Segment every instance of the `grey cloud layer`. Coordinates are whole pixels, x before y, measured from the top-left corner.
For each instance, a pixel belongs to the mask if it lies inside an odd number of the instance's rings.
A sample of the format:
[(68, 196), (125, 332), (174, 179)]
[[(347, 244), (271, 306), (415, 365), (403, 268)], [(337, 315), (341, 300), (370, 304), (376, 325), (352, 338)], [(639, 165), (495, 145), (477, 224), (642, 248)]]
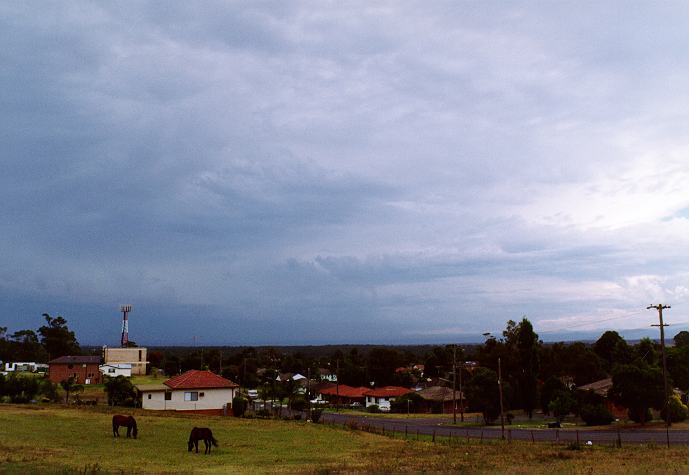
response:
[(117, 332), (102, 320), (121, 301), (132, 300), (149, 319), (143, 326), (153, 341), (154, 320), (167, 329), (155, 342), (182, 340), (196, 324), (205, 328), (207, 342), (379, 341), (433, 334), (450, 337), (496, 328), (523, 314), (564, 329), (588, 310), (619, 312), (647, 304), (645, 298), (673, 298), (675, 306), (687, 301), (686, 253), (689, 197), (682, 184), (689, 175), (688, 143), (683, 130), (689, 107), (684, 5), (565, 4), (443, 3), (250, 4), (142, 2), (125, 6), (25, 2), (0, 6), (0, 105), (1, 166), (0, 289), (11, 329), (45, 311), (62, 312), (89, 341), (99, 343)]

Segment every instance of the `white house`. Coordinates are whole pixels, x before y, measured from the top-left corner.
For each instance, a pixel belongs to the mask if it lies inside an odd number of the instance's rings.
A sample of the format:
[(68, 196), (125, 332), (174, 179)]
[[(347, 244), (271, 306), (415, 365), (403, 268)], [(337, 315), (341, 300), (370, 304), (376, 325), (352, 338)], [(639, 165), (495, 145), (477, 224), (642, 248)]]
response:
[(209, 371), (191, 370), (169, 379), (161, 384), (144, 384), (135, 386), (141, 395), (141, 405), (142, 409), (183, 411), (198, 413), (224, 415), (231, 414), (232, 401), (240, 385)]
[(33, 362), (12, 362), (5, 364), (5, 371), (10, 372), (37, 372), (37, 363)]
[(366, 408), (376, 405), (383, 411), (389, 411), (391, 408), (391, 402), (400, 397), (406, 394), (413, 392), (412, 390), (406, 388), (394, 386), (387, 386), (380, 388), (372, 389), (364, 392)]
[(104, 364), (99, 366), (99, 370), (104, 376), (115, 377), (120, 376), (131, 377), (132, 373), (132, 365), (129, 363), (111, 363), (109, 364)]

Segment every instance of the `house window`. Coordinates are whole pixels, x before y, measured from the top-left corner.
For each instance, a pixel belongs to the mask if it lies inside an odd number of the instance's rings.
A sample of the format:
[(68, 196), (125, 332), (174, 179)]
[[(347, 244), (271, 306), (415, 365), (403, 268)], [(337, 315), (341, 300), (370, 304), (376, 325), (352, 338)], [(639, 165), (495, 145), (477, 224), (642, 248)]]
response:
[(149, 400), (153, 397), (152, 396), (151, 394), (148, 394), (148, 398)]
[(171, 400), (172, 392), (170, 391), (165, 391), (165, 400)]
[(197, 401), (198, 399), (198, 392), (194, 391), (190, 392), (185, 392), (184, 399), (186, 401)]
[(110, 373), (115, 373), (115, 369), (113, 368), (111, 368), (107, 371)]
[(142, 350), (139, 350), (139, 361), (142, 361)]
[(199, 397), (204, 397), (204, 392), (200, 392), (199, 395)]

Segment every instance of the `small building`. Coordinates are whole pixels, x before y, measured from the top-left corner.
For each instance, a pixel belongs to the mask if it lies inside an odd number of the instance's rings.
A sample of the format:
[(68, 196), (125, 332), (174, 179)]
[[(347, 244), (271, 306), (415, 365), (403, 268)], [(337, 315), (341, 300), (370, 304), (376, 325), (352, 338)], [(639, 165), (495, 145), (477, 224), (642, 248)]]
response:
[(337, 382), (337, 375), (336, 373), (331, 371), (330, 368), (319, 368), (319, 375), (321, 380), (330, 382), (335, 383)]
[(99, 370), (103, 376), (113, 377), (122, 376), (127, 377), (131, 377), (132, 373), (132, 365), (129, 363), (113, 363), (109, 364), (104, 364), (99, 366)]
[(51, 382), (56, 383), (73, 378), (76, 384), (99, 384), (103, 381), (99, 369), (100, 361), (100, 357), (96, 356), (62, 356), (53, 360), (49, 361), (49, 369), (48, 374)]
[[(38, 364), (34, 362), (11, 362), (5, 364), (5, 372), (38, 372)], [(44, 364), (40, 366), (45, 366)]]
[(160, 384), (143, 384), (135, 386), (140, 393), (141, 408), (152, 410), (170, 410), (204, 414), (227, 415), (232, 415), (232, 401), (240, 385), (207, 370), (191, 370), (169, 379)]
[(142, 347), (110, 348), (103, 345), (103, 360), (105, 364), (110, 364), (127, 363), (131, 365), (131, 375), (143, 375), (147, 374), (147, 348)]
[(395, 386), (386, 386), (384, 387), (368, 390), (364, 393), (365, 399), (365, 403), (367, 408), (376, 404), (382, 411), (389, 411), (391, 407), (391, 402), (397, 398), (414, 391), (406, 388)]

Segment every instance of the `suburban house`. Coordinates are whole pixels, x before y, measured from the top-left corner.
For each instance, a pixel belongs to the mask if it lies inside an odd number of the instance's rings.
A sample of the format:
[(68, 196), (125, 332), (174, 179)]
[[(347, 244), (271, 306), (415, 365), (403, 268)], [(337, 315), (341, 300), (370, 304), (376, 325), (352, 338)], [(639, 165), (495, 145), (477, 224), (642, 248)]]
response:
[(382, 411), (389, 411), (391, 407), (391, 402), (397, 398), (406, 394), (413, 392), (412, 390), (406, 388), (395, 386), (387, 386), (379, 388), (371, 389), (364, 392), (365, 400), (365, 404), (367, 408), (376, 404)]
[(370, 388), (362, 387), (353, 387), (343, 384), (338, 385), (329, 385), (320, 390), (320, 394), (333, 405), (356, 405), (365, 406), (365, 397), (364, 393), (370, 390)]
[(99, 369), (100, 361), (100, 357), (96, 356), (62, 356), (49, 362), (49, 370), (48, 374), (51, 382), (56, 383), (73, 378), (75, 383), (80, 384), (99, 384), (103, 381)]
[(191, 370), (169, 379), (160, 384), (142, 384), (136, 386), (141, 398), (141, 405), (142, 409), (184, 411), (194, 413), (222, 415), (232, 415), (232, 401), (239, 388), (238, 384), (206, 370)]
[(605, 378), (588, 384), (577, 387), (577, 391), (590, 391), (604, 398), (604, 404), (614, 417), (621, 418), (627, 416), (627, 408), (622, 407), (615, 404), (608, 398), (608, 392), (612, 387), (612, 378)]
[[(454, 391), (450, 388), (442, 386), (432, 386), (421, 390), (416, 393), (423, 398), (423, 403), (420, 410), (424, 412), (441, 413), (446, 414), (453, 413), (453, 401), (457, 411), (460, 411), (461, 400), (463, 399), (462, 394), (458, 389)], [(463, 407), (466, 407), (466, 400)]]
[(104, 364), (99, 366), (99, 370), (104, 376), (115, 377), (120, 376), (131, 377), (132, 373), (132, 365), (129, 363), (112, 363), (110, 364)]
[(103, 362), (106, 364), (113, 364), (126, 363), (131, 365), (131, 375), (143, 375), (147, 374), (147, 348), (142, 347), (110, 348), (104, 345), (102, 350), (103, 356)]

